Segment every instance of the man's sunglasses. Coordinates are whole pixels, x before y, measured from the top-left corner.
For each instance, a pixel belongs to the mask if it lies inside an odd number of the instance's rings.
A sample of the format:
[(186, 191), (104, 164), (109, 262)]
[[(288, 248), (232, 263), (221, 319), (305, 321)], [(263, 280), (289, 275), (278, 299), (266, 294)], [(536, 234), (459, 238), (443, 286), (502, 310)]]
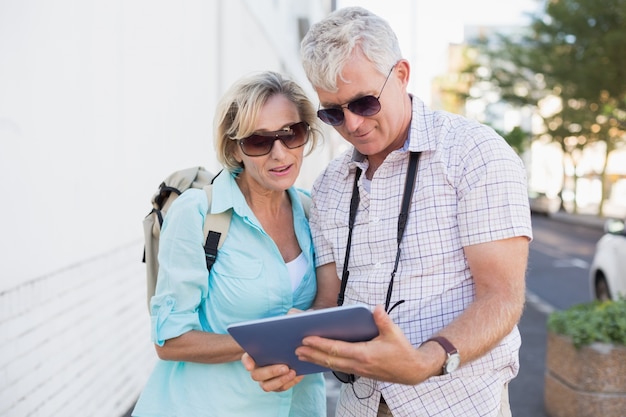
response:
[(253, 157), (266, 155), (270, 153), (276, 140), (280, 140), (283, 145), (289, 149), (295, 149), (303, 146), (309, 141), (310, 126), (304, 121), (289, 126), (277, 131), (255, 133), (245, 138), (238, 140), (241, 149), (245, 155)]
[(334, 126), (340, 125), (345, 121), (344, 108), (357, 115), (367, 117), (377, 114), (381, 109), (380, 97), (395, 65), (393, 66), (387, 76), (378, 96), (367, 95), (354, 100), (345, 105), (319, 109), (317, 112), (318, 117), (325, 123)]

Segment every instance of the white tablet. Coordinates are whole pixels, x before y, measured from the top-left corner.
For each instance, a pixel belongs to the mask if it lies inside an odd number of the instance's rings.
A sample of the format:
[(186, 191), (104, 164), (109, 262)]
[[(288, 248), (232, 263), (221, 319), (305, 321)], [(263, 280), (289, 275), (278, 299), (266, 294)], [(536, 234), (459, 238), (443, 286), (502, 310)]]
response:
[(314, 335), (332, 339), (354, 342), (371, 340), (379, 334), (371, 312), (364, 304), (336, 307), (270, 318), (248, 321), (231, 325), (227, 330), (242, 347), (255, 361), (260, 366), (276, 364), (286, 364), (299, 375), (330, 371), (329, 369), (315, 364), (298, 360), (295, 351), (297, 347), (301, 346), (303, 337)]

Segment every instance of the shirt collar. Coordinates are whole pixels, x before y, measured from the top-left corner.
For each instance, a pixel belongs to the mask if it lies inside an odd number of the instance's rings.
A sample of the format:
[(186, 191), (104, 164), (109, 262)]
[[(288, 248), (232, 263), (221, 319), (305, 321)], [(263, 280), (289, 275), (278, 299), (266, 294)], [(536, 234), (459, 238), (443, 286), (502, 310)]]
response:
[[(409, 152), (421, 152), (435, 149), (436, 143), (428, 133), (432, 128), (432, 124), (434, 112), (428, 108), (420, 99), (410, 94), (412, 106), (412, 116), (408, 136), (405, 141), (403, 147), (394, 152), (406, 153)], [(351, 155), (349, 158), (345, 175), (346, 178), (359, 167), (365, 172), (368, 166), (367, 157), (353, 147)]]
[(245, 204), (245, 199), (236, 183), (235, 177), (237, 176), (238, 172), (231, 172), (224, 168), (213, 180), (212, 200), (210, 210), (211, 213), (220, 213), (232, 208), (235, 209)]

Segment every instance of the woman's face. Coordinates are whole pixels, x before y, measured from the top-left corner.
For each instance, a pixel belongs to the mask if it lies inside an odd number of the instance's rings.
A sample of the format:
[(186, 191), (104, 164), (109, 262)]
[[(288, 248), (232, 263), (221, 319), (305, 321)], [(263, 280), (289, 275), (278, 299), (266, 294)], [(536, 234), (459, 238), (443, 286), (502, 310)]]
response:
[[(305, 146), (292, 149), (287, 148), (280, 140), (275, 140), (269, 153), (261, 156), (249, 156), (244, 153), (239, 145), (236, 148), (235, 158), (243, 164), (244, 170), (239, 176), (247, 181), (249, 186), (263, 192), (272, 191), (283, 192), (294, 184), (299, 174), (303, 159)], [(257, 133), (278, 131), (301, 121), (296, 105), (280, 93), (269, 98), (258, 114), (254, 132)]]

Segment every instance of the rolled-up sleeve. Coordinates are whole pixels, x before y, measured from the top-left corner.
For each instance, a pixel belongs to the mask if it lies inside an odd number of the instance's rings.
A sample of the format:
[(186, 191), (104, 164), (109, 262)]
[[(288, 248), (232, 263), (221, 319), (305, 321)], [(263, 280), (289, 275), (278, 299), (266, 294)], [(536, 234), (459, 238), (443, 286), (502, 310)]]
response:
[(151, 302), (152, 339), (154, 343), (162, 346), (166, 340), (179, 336), (192, 330), (202, 330), (198, 309), (208, 290), (208, 275), (203, 247), (203, 224), (208, 207), (208, 203), (202, 190), (191, 189), (182, 194), (171, 206), (165, 218), (161, 233), (158, 257), (159, 261), (159, 269), (156, 290)]

